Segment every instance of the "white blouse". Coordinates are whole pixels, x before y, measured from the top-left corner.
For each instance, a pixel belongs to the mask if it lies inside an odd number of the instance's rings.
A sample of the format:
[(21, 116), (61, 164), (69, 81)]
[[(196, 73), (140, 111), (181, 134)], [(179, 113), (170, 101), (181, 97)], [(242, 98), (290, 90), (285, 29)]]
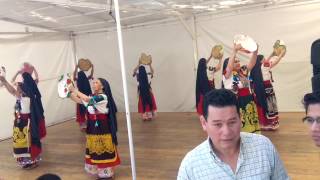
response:
[(261, 70), (264, 82), (265, 81), (270, 80), (272, 79), (270, 71), (271, 71), (271, 66), (274, 62), (278, 60), (279, 57), (278, 56), (274, 56), (272, 57), (268, 60), (269, 62), (269, 66), (268, 66), (263, 63), (261, 66)]
[(87, 107), (87, 112), (88, 110), (89, 114), (107, 114), (109, 111), (107, 107), (108, 102), (107, 97), (105, 94), (100, 94), (98, 95), (90, 96), (90, 98), (89, 102), (83, 101), (82, 99), (83, 104)]
[(28, 97), (21, 97), (20, 99), (19, 97), (21, 109), (20, 112), (22, 114), (29, 114), (30, 112), (30, 98)]

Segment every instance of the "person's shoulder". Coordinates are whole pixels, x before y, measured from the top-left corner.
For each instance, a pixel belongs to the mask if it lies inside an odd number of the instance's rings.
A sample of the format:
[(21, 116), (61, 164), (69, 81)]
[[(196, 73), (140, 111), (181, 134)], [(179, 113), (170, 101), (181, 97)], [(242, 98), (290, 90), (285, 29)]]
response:
[(105, 100), (107, 100), (107, 95), (103, 93), (99, 94), (97, 94), (92, 96), (91, 98), (97, 102)]
[(181, 162), (195, 161), (207, 153), (208, 153), (208, 151), (209, 143), (207, 139), (206, 140), (187, 153), (183, 159), (183, 161)]
[(269, 138), (263, 135), (252, 133), (241, 132), (240, 136), (241, 138), (241, 142), (246, 145), (255, 146), (253, 147), (266, 146), (273, 146), (273, 145)]

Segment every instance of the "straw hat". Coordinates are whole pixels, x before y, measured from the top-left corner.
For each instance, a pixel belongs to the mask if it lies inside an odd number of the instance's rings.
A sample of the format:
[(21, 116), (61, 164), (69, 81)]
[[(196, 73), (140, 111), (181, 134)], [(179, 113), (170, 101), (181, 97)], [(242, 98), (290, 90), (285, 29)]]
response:
[(152, 56), (150, 55), (144, 54), (146, 53), (141, 53), (141, 55), (139, 59), (139, 63), (141, 64), (148, 65), (152, 63)]
[(90, 60), (88, 59), (81, 58), (80, 60), (79, 58), (78, 65), (80, 70), (84, 71), (88, 71), (92, 66), (92, 64)]
[[(5, 77), (6, 77), (6, 71), (4, 66), (0, 66), (0, 76)], [(3, 85), (3, 84), (0, 80), (0, 87), (4, 86)]]
[(223, 51), (223, 46), (221, 45), (215, 45), (212, 49), (211, 53), (214, 58), (216, 59), (220, 59), (223, 55), (224, 51), (223, 53), (224, 49)]
[(257, 44), (250, 36), (241, 34), (238, 34), (234, 36), (234, 43), (236, 44), (240, 44), (242, 48), (243, 49), (239, 49), (242, 51), (248, 53), (256, 51), (258, 46), (257, 45)]
[(273, 54), (277, 56), (278, 56), (284, 51), (286, 51), (286, 47), (285, 43), (281, 40), (277, 40), (274, 44), (273, 46), (274, 50)]

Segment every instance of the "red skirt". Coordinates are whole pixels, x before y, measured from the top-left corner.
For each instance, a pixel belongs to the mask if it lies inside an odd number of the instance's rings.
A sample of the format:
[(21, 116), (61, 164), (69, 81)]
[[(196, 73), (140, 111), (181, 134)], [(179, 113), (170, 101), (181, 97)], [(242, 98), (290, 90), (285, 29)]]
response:
[[(19, 156), (19, 154), (23, 154), (30, 153), (32, 161), (33, 160), (34, 160), (41, 154), (42, 150), (39, 146), (32, 144), (32, 140), (29, 147), (19, 148), (14, 148), (14, 152), (15, 156)], [(19, 121), (16, 119), (14, 123), (14, 129), (18, 128), (23, 129), (25, 128), (23, 127), (27, 127), (27, 125), (30, 120), (30, 114), (20, 114), (20, 121)], [(39, 121), (39, 127), (38, 125), (40, 139), (43, 139), (46, 135), (46, 131), (45, 122), (44, 118)], [(36, 128), (31, 126), (30, 128), (30, 132), (32, 128)], [(19, 137), (15, 137), (18, 139), (19, 139)], [(30, 150), (27, 149), (31, 148), (30, 149)], [(32, 139), (32, 135), (31, 138)]]
[[(39, 133), (40, 139), (44, 138), (46, 135), (46, 129), (45, 122), (45, 118), (44, 118), (40, 120), (39, 123), (39, 127), (38, 127), (39, 129)], [(29, 120), (31, 115), (29, 114), (20, 114), (20, 118), (23, 120)], [(32, 126), (31, 128), (33, 128)]]
[(141, 96), (139, 96), (138, 107), (138, 111), (139, 113), (152, 112), (156, 111), (157, 109), (156, 102), (153, 94), (150, 90), (150, 94), (152, 101), (152, 110), (150, 106), (151, 105), (146, 105), (145, 110), (144, 112), (142, 100)]
[(255, 99), (256, 105), (257, 103), (257, 109), (259, 118), (259, 122), (262, 127), (267, 129), (270, 128), (276, 128), (279, 124), (279, 120), (278, 113), (277, 104), (275, 96), (273, 89), (273, 87), (270, 81), (264, 81), (264, 83), (266, 94), (266, 99), (268, 107), (267, 111), (265, 111), (262, 107), (258, 105), (256, 97)]
[(86, 144), (85, 163), (92, 165), (97, 165), (98, 168), (102, 168), (113, 167), (120, 164), (120, 158), (118, 154), (117, 148), (112, 138), (108, 121), (110, 120), (106, 114), (90, 114), (88, 116), (87, 127)]
[(215, 83), (214, 79), (210, 80), (209, 79), (209, 84), (210, 88), (215, 89)]
[(203, 107), (204, 97), (201, 93), (200, 95), (200, 97), (199, 104), (198, 102), (196, 109), (197, 107), (197, 112), (199, 116), (203, 115)]
[(80, 104), (77, 104), (76, 107), (76, 120), (80, 125), (84, 123), (85, 123), (86, 119), (86, 112), (83, 114), (80, 113)]

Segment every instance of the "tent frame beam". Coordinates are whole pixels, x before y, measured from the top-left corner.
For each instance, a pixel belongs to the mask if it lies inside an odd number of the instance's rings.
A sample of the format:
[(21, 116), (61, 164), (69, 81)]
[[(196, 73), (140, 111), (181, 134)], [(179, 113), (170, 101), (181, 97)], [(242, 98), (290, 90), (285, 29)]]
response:
[(132, 176), (132, 180), (136, 180), (136, 171), (135, 160), (134, 149), (132, 131), (131, 120), (129, 104), (128, 91), (127, 85), (125, 61), (124, 54), (124, 50), (122, 34), (120, 12), (119, 2), (118, 0), (114, 0), (115, 13), (116, 17), (117, 34), (118, 38), (118, 44), (120, 59), (121, 71), (123, 83), (123, 87), (125, 103), (126, 117), (127, 123), (127, 127), (129, 143), (129, 148), (131, 164)]
[(188, 32), (192, 39), (193, 47), (194, 65), (194, 71), (198, 70), (197, 69), (197, 66), (199, 57), (198, 40), (198, 34), (197, 27), (196, 16), (194, 15), (193, 14), (192, 19), (193, 27), (190, 27), (187, 23), (181, 16), (182, 15), (178, 15), (178, 18), (181, 23), (187, 32)]

